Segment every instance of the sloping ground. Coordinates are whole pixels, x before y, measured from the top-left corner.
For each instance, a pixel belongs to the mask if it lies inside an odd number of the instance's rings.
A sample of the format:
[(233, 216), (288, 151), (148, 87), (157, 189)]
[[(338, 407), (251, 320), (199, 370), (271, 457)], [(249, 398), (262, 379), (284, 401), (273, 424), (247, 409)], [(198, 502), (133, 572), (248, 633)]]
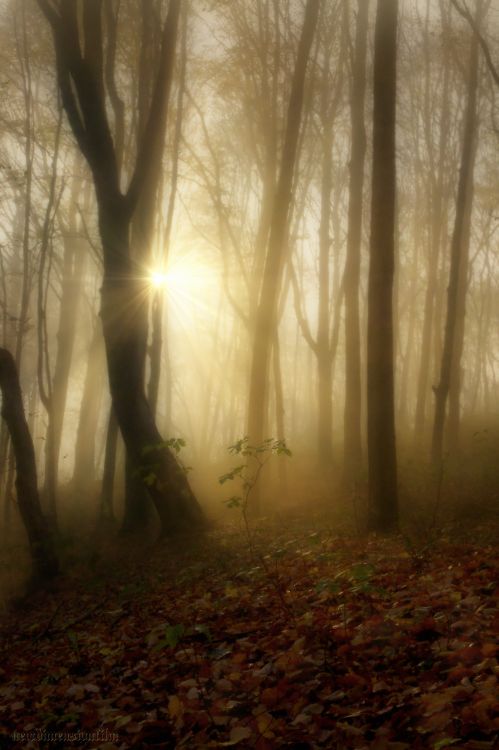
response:
[(401, 540), (342, 538), (323, 530), (300, 530), (300, 523), (276, 534), (276, 526), (261, 527), (249, 543), (244, 533), (216, 532), (193, 548), (169, 553), (158, 549), (139, 558), (101, 560), (93, 576), (74, 578), (61, 584), (59, 590), (10, 614), (4, 623), (0, 676), (0, 747), (177, 748), (321, 748), (390, 750), (460, 748), (492, 750), (499, 735), (499, 563), (492, 533), (460, 544), (444, 538), (419, 550)]

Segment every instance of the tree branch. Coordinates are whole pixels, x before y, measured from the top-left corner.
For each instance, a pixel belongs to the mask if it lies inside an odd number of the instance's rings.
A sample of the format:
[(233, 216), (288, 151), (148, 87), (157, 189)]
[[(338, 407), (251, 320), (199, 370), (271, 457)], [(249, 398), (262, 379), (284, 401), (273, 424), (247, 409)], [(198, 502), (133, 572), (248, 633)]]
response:
[(129, 212), (133, 213), (141, 190), (156, 162), (158, 150), (163, 138), (168, 110), (169, 98), (173, 73), (174, 56), (181, 2), (183, 0), (171, 0), (163, 30), (159, 68), (154, 88), (149, 114), (138, 150), (135, 168), (126, 196)]
[(457, 0), (451, 0), (452, 5), (456, 10), (468, 23), (477, 37), (490, 72), (497, 86), (499, 86), (499, 70), (495, 65), (492, 59), (490, 51), (487, 43), (480, 31), (476, 22), (471, 15), (465, 4), (461, 5)]

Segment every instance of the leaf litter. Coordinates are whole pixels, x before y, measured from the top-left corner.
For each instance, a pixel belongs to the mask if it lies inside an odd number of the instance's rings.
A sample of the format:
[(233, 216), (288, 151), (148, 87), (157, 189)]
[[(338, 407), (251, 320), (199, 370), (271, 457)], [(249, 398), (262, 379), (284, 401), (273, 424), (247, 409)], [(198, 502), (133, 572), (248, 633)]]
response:
[[(446, 749), (493, 750), (499, 746), (499, 610), (498, 555), (492, 539), (457, 541), (444, 535), (422, 559), (400, 538), (349, 537), (298, 524), (282, 529), (265, 522), (257, 527), (250, 551), (243, 533), (216, 530), (195, 545), (169, 551), (160, 548), (137, 557), (102, 560), (100, 573), (62, 581), (57, 591), (30, 601), (4, 618), (0, 675), (0, 747), (76, 747), (114, 750), (128, 748), (255, 748), (411, 750)], [(18, 743), (16, 732), (34, 732), (35, 739)], [(50, 746), (43, 741), (52, 732)]]

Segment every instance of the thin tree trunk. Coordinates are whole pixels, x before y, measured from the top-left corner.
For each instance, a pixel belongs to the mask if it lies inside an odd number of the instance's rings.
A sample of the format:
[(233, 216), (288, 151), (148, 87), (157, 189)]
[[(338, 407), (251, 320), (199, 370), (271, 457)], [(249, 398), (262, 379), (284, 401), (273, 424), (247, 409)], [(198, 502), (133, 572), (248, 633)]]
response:
[[(447, 310), (439, 381), (435, 389), (435, 410), (431, 451), (431, 461), (435, 470), (440, 473), (443, 457), (443, 441), (447, 401), (451, 385), (451, 379), (457, 375), (457, 368), (461, 365), (455, 360), (456, 346), (456, 329), (459, 324), (460, 292), (466, 283), (466, 276), (462, 280), (462, 274), (468, 273), (463, 260), (468, 253), (465, 246), (467, 217), (471, 209), (473, 174), (477, 124), (477, 95), (479, 44), (477, 36), (473, 35), (471, 43), (468, 88), (468, 97), (465, 118), (460, 172), (456, 204), (455, 222), (452, 240), (449, 284), (447, 292)], [(477, 7), (477, 18), (480, 17), (481, 3)]]
[(97, 427), (102, 397), (104, 368), (104, 351), (100, 321), (96, 321), (88, 352), (87, 365), (79, 413), (79, 417), (74, 452), (75, 457), (72, 481), (73, 490), (77, 495), (84, 497), (88, 491), (96, 471), (95, 450)]
[(318, 372), (318, 454), (321, 470), (325, 474), (332, 471), (332, 359), (330, 349), (330, 270), (329, 266), (331, 245), (330, 230), (331, 208), (331, 198), (333, 179), (332, 147), (333, 143), (333, 124), (330, 120), (326, 124), (323, 140), (323, 156), (321, 198), (321, 213), (319, 233), (319, 296), (317, 341), (316, 348)]
[(352, 137), (350, 163), (350, 174), (347, 249), (344, 280), (345, 284), (345, 388), (343, 484), (347, 487), (352, 487), (359, 478), (362, 462), (361, 421), (361, 357), (360, 342), (359, 297), (363, 203), (363, 190), (366, 147), (366, 138), (364, 116), (366, 80), (366, 63), (368, 16), (369, 4), (368, 0), (358, 0), (357, 22), (350, 102)]
[[(430, 223), (429, 238), (429, 253), (421, 341), (421, 347), (416, 400), (414, 435), (416, 445), (422, 441), (426, 423), (427, 402), (430, 391), (429, 386), (432, 356), (431, 348), (435, 309), (438, 291), (438, 269), (448, 201), (444, 191), (444, 180), (446, 169), (445, 159), (447, 148), (450, 113), (450, 63), (444, 60), (444, 68), (441, 101), (441, 110), (437, 159), (433, 158), (433, 141), (431, 89), (430, 44), (430, 31), (429, 27), (430, 11), (430, 0), (427, 0), (427, 16), (425, 34), (425, 61), (426, 65), (425, 88), (425, 129), (428, 152), (430, 156), (430, 168), (428, 198), (429, 203), (428, 210)], [(444, 17), (442, 12), (442, 24), (444, 24)]]
[(21, 7), (22, 21), (22, 82), (25, 108), (24, 133), (25, 193), (23, 224), (22, 259), (23, 267), (21, 297), (20, 308), (18, 316), (18, 327), (15, 354), (16, 367), (20, 372), (24, 340), (27, 324), (31, 289), (30, 268), (30, 231), (32, 207), (33, 170), (34, 150), (34, 137), (32, 81), (31, 72), (31, 61), (27, 36), (25, 7), (23, 3)]
[[(279, 338), (278, 331), (272, 346), (273, 367), (273, 371), (275, 391), (276, 434), (278, 439), (285, 440), (285, 414), (284, 397), (282, 381), (281, 359)], [(287, 463), (285, 460), (278, 461), (279, 490), (281, 497), (286, 498), (288, 494)]]
[[(248, 433), (253, 444), (259, 445), (263, 439), (268, 410), (270, 353), (276, 330), (278, 298), (282, 279), (283, 264), (293, 181), (302, 111), (306, 69), (317, 21), (319, 6), (318, 0), (308, 0), (292, 84), (280, 174), (275, 196), (261, 293), (255, 320), (253, 351), (250, 379), (250, 390), (248, 410)], [(259, 500), (255, 494), (253, 511), (259, 512)]]
[(100, 512), (101, 518), (110, 519), (114, 519), (113, 500), (117, 453), (118, 439), (118, 423), (114, 414), (113, 407), (110, 408), (106, 437), (104, 463), (101, 496)]
[(460, 403), (464, 371), (462, 365), (462, 358), (464, 347), (465, 326), (466, 318), (466, 301), (468, 290), (470, 260), (469, 259), (474, 186), (473, 179), (475, 158), (478, 133), (476, 132), (473, 147), (473, 152), (470, 157), (471, 162), (468, 192), (463, 223), (461, 242), (461, 254), (458, 291), (456, 307), (456, 323), (454, 336), (453, 359), (449, 393), (448, 424), (448, 443), (450, 455), (453, 461), (459, 460), (460, 442)]
[[(186, 78), (187, 58), (187, 27), (188, 13), (185, 5), (181, 27), (180, 64), (176, 108), (176, 119), (172, 150), (172, 169), (167, 216), (163, 241), (165, 250), (162, 260), (165, 264), (168, 262), (177, 194), (180, 150), (181, 141)], [(150, 371), (148, 387), (148, 395), (152, 410), (156, 413), (161, 373), (161, 357), (163, 342), (162, 334), (164, 321), (164, 292), (159, 289), (153, 300), (151, 315)], [(171, 389), (171, 384), (168, 380), (166, 388)]]
[(395, 256), (395, 237), (396, 164), (395, 159), (397, 22), (398, 0), (378, 0), (375, 34), (374, 67), (373, 162), (370, 257), (368, 300), (368, 356), (367, 385), (369, 487), (369, 529), (386, 532), (395, 529), (398, 524), (397, 470), (394, 403), (393, 316), (393, 287)]
[(59, 313), (59, 325), (57, 335), (57, 349), (48, 415), (48, 424), (46, 436), (45, 475), (45, 492), (51, 517), (57, 518), (56, 499), (57, 495), (58, 471), (64, 416), (66, 405), (70, 371), (76, 331), (76, 325), (85, 256), (85, 251), (75, 239), (66, 235), (64, 239), (64, 253), (62, 275), (62, 292)]

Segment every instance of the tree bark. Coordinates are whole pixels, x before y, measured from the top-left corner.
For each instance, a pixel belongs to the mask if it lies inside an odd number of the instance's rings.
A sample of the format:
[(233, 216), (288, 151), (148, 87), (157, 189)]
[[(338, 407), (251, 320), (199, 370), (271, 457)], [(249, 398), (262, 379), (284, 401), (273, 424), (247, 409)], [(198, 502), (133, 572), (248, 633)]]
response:
[(331, 471), (333, 458), (332, 443), (332, 357), (330, 347), (330, 258), (331, 244), (330, 229), (331, 207), (331, 197), (333, 181), (333, 160), (332, 156), (333, 136), (333, 123), (331, 120), (325, 124), (323, 139), (323, 155), (321, 197), (321, 214), (319, 232), (319, 294), (317, 340), (316, 348), (318, 371), (318, 453), (320, 467), (325, 476)]
[(113, 499), (118, 441), (118, 424), (112, 407), (110, 408), (106, 437), (104, 463), (101, 495), (100, 514), (101, 518), (110, 520), (114, 518), (113, 503)]
[(6, 349), (0, 349), (0, 388), (2, 392), (2, 416), (6, 423), (10, 434), (16, 461), (16, 486), (19, 509), (28, 536), (33, 568), (33, 583), (42, 583), (58, 574), (58, 563), (49, 530), (41, 509), (38, 490), (34, 447), (26, 420), (17, 370), (14, 359)]
[(53, 30), (58, 80), (63, 105), (78, 144), (92, 171), (98, 207), (99, 229), (102, 242), (104, 269), (101, 314), (113, 408), (131, 461), (149, 482), (147, 489), (157, 509), (164, 535), (202, 524), (203, 516), (185, 475), (157, 429), (153, 412), (146, 398), (144, 384), (144, 363), (147, 338), (148, 306), (145, 302), (149, 293), (148, 282), (141, 267), (132, 258), (130, 239), (131, 224), (138, 204), (150, 195), (150, 188), (158, 169), (157, 158), (162, 149), (180, 7), (180, 0), (171, 1), (162, 33), (158, 72), (152, 87), (151, 101), (138, 147), (134, 169), (126, 193), (121, 193), (119, 163), (108, 120), (103, 70), (101, 3), (87, 3), (83, 7), (81, 28), (74, 3), (62, 3), (56, 6), (46, 0), (39, 0), (39, 4)]
[(375, 33), (374, 64), (373, 161), (369, 282), (368, 287), (368, 341), (367, 400), (368, 422), (369, 508), (368, 524), (370, 529), (385, 532), (393, 531), (398, 526), (398, 501), (394, 398), (393, 323), (393, 288), (395, 257), (394, 231), (395, 227), (396, 167), (395, 155), (397, 22), (398, 0), (378, 0)]
[(100, 321), (95, 324), (88, 352), (87, 365), (79, 414), (74, 453), (75, 457), (72, 481), (73, 491), (79, 496), (84, 497), (89, 489), (89, 485), (95, 475), (95, 440), (102, 396), (104, 372), (104, 351)]
[(85, 257), (84, 250), (74, 237), (64, 234), (64, 253), (62, 273), (62, 287), (57, 336), (57, 349), (48, 415), (45, 452), (45, 493), (51, 517), (57, 518), (57, 493), (59, 461), (64, 418), (72, 357), (74, 345), (79, 301)]
[[(430, 162), (430, 173), (428, 177), (428, 188), (429, 242), (427, 275), (421, 341), (421, 348), (417, 387), (414, 433), (415, 446), (420, 444), (426, 431), (426, 419), (428, 395), (431, 391), (429, 385), (432, 362), (432, 336), (439, 284), (438, 279), (439, 261), (448, 208), (448, 191), (445, 186), (446, 160), (448, 149), (448, 133), (450, 113), (450, 61), (445, 57), (443, 63), (443, 76), (442, 91), (439, 97), (441, 108), (437, 154), (434, 156), (433, 113), (430, 49), (431, 32), (429, 27), (430, 9), (430, 0), (427, 0), (425, 39), (425, 107), (424, 130)], [(446, 20), (442, 11), (441, 18), (443, 27), (446, 28)]]
[(361, 362), (360, 341), (359, 296), (363, 203), (363, 189), (366, 146), (366, 138), (364, 117), (366, 78), (367, 33), (369, 4), (368, 0), (358, 0), (358, 6), (354, 62), (350, 98), (350, 106), (352, 137), (350, 163), (350, 174), (347, 249), (344, 280), (345, 288), (345, 393), (343, 482), (348, 489), (358, 480), (362, 464), (361, 419)]
[[(447, 401), (453, 379), (458, 375), (459, 361), (456, 361), (457, 344), (456, 335), (460, 317), (464, 316), (464, 299), (467, 281), (467, 265), (465, 261), (468, 253), (466, 245), (469, 241), (469, 233), (467, 227), (471, 210), (474, 161), (476, 143), (477, 117), (477, 98), (479, 43), (478, 37), (473, 35), (471, 43), (468, 86), (468, 96), (465, 117), (460, 172), (456, 202), (456, 209), (454, 229), (452, 239), (449, 283), (447, 293), (447, 308), (443, 347), (438, 385), (434, 388), (435, 396), (435, 408), (431, 452), (431, 463), (436, 472), (441, 472), (443, 456), (443, 443)], [(477, 18), (480, 19), (481, 3), (477, 7)]]
[[(305, 78), (307, 64), (317, 21), (320, 0), (308, 0), (306, 9), (293, 78), (279, 178), (275, 194), (261, 293), (255, 319), (248, 411), (248, 434), (253, 445), (258, 445), (263, 441), (268, 409), (270, 356), (272, 344), (275, 338), (277, 319), (277, 305), (282, 279), (283, 264), (289, 211), (292, 197), (292, 188), (303, 105)], [(258, 513), (260, 509), (253, 495), (254, 511)]]

